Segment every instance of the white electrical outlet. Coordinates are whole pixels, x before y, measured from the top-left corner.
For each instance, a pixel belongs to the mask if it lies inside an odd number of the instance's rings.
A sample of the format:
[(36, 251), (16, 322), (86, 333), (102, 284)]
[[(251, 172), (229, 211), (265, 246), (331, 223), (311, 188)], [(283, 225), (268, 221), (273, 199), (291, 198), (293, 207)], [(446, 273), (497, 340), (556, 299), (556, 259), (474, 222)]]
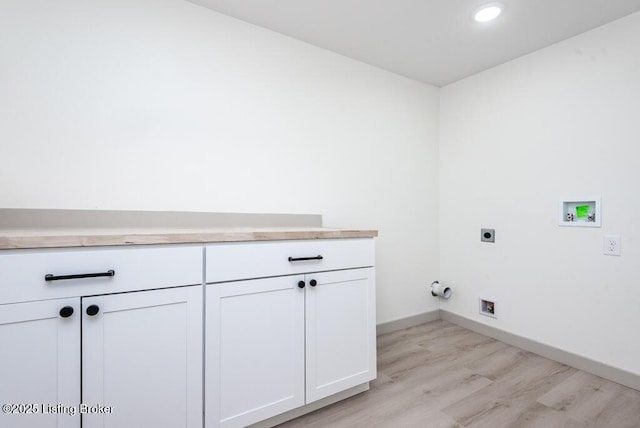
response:
[(621, 254), (621, 237), (618, 235), (605, 235), (603, 241), (603, 254), (607, 255), (620, 256)]

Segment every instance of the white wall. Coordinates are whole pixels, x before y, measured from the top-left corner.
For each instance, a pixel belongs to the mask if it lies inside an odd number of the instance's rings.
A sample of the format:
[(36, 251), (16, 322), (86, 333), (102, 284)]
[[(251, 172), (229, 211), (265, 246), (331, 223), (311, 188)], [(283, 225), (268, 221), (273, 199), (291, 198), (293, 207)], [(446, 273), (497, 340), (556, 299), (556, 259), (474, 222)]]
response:
[[(441, 279), (453, 287), (453, 297), (440, 308), (598, 361), (640, 374), (640, 343), (636, 338), (640, 319), (640, 193), (640, 14), (636, 14), (453, 84), (442, 89), (440, 117), (440, 235)], [(602, 199), (602, 228), (558, 227), (558, 203), (562, 196), (600, 195)], [(622, 234), (622, 257), (602, 255), (604, 234)], [(478, 297), (483, 295), (497, 299), (498, 320), (478, 315)], [(480, 227), (496, 228), (496, 244), (480, 243)]]
[(45, 208), (308, 213), (323, 214), (326, 226), (378, 228), (378, 323), (436, 309), (438, 303), (424, 292), (429, 282), (438, 276), (437, 245), (437, 130), (438, 89), (375, 68), (213, 12), (183, 0), (0, 0), (0, 208)]

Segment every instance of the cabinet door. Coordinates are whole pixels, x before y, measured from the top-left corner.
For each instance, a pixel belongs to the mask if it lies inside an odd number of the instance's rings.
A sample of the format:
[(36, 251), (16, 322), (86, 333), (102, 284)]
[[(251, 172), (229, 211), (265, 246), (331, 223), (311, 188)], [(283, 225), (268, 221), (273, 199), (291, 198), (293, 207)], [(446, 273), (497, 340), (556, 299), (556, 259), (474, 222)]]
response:
[(120, 428), (125, 427), (202, 427), (202, 287), (195, 286), (82, 298), (83, 323), (82, 344), (83, 403), (88, 406), (103, 406), (107, 407), (89, 407), (83, 417), (83, 428), (102, 427)]
[(80, 396), (80, 298), (70, 298), (14, 304), (0, 305), (0, 404), (28, 405), (17, 409), (26, 413), (0, 413), (0, 427), (57, 428), (80, 428), (80, 416), (77, 412)]
[(374, 268), (367, 268), (312, 274), (305, 276), (310, 286), (315, 279), (316, 285), (307, 287), (306, 296), (306, 351), (307, 361), (306, 374), (307, 378), (306, 395), (307, 404), (354, 386), (373, 380), (376, 376), (375, 294)]
[(300, 406), (304, 405), (304, 290), (297, 285), (304, 278), (300, 275), (207, 285), (206, 291), (205, 388), (206, 427), (243, 427)]

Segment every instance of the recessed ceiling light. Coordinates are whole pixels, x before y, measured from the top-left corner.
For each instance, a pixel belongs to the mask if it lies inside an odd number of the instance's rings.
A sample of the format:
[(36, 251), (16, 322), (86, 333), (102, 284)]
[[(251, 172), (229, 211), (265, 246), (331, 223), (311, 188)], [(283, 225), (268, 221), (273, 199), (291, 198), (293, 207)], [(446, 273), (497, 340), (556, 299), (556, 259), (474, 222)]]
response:
[(478, 9), (474, 12), (474, 20), (478, 22), (487, 22), (492, 20), (498, 17), (502, 13), (503, 5), (496, 3), (492, 3), (483, 6)]

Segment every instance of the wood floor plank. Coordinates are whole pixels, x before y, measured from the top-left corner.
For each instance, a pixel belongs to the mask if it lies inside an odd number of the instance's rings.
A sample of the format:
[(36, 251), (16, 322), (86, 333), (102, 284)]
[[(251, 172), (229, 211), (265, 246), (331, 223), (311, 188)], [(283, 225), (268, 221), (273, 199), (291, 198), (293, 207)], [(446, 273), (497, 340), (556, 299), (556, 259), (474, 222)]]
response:
[(527, 365), (542, 357), (521, 349), (509, 346), (505, 346), (501, 351), (486, 356), (482, 356), (466, 365), (468, 369), (492, 380), (501, 379), (508, 377), (510, 373), (514, 373), (518, 371), (522, 365)]
[(379, 369), (397, 382), (401, 382), (408, 388), (413, 388), (417, 387), (447, 371), (463, 368), (475, 359), (494, 354), (504, 349), (505, 345), (499, 342), (492, 340), (488, 340), (482, 343), (476, 344), (473, 352), (462, 352), (454, 348), (450, 353), (428, 354), (423, 355), (417, 354), (405, 359), (399, 359), (389, 364), (385, 367)]
[(430, 410), (427, 406), (422, 406), (424, 407), (411, 409), (409, 411), (403, 412), (391, 421), (387, 418), (378, 419), (373, 425), (373, 427), (380, 428), (398, 427), (399, 428), (465, 428), (447, 415), (439, 411)]
[(528, 358), (518, 361), (517, 365), (483, 389), (443, 409), (444, 412), (465, 426), (491, 426), (492, 423), (496, 423), (500, 426), (507, 426), (515, 422), (521, 413), (545, 393), (574, 373), (577, 369), (528, 353)]
[(445, 328), (455, 329), (459, 327), (457, 325), (441, 320), (435, 321), (419, 325), (378, 336), (377, 343), (378, 348), (383, 348), (388, 345), (395, 345), (400, 343), (405, 344), (412, 341), (420, 341), (430, 337), (436, 332)]
[(519, 416), (510, 426), (514, 428), (584, 428), (588, 425), (586, 423), (577, 421), (565, 413), (545, 406), (539, 403), (534, 403), (528, 408), (521, 412)]
[(624, 390), (619, 393), (610, 401), (608, 406), (600, 412), (588, 426), (595, 428), (636, 428), (640, 427), (640, 392), (624, 387)]
[(596, 420), (597, 418), (626, 387), (619, 385), (583, 371), (579, 371), (539, 398), (538, 402), (550, 408), (560, 411), (565, 412), (573, 418), (579, 421), (587, 422)]
[(422, 420), (430, 411), (427, 400), (421, 395), (413, 393), (395, 382), (386, 382), (382, 387), (374, 387), (369, 391), (358, 395), (281, 425), (288, 428), (299, 427), (315, 428), (320, 427), (334, 427), (338, 428), (357, 427), (366, 427), (399, 419), (407, 412)]

